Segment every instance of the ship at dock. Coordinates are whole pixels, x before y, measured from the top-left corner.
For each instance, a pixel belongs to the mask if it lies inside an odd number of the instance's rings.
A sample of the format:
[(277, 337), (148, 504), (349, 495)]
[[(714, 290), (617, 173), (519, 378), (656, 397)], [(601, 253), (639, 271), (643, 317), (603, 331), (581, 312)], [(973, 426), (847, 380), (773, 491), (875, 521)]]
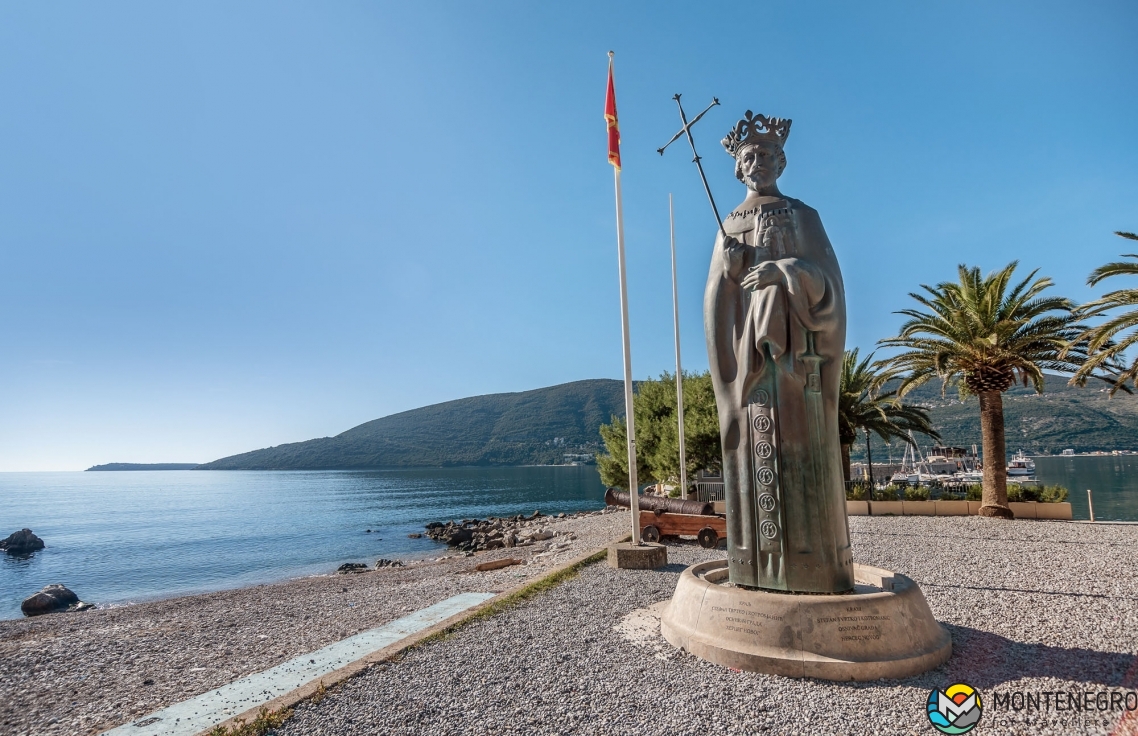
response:
[(890, 482), (900, 485), (964, 484), (979, 483), (982, 479), (982, 467), (975, 446), (970, 449), (944, 445), (934, 445), (928, 452), (923, 454), (915, 447), (906, 445), (900, 468), (890, 476)]
[[(964, 487), (983, 483), (983, 463), (975, 444), (968, 448), (945, 445), (936, 445), (924, 452), (914, 443), (906, 446), (900, 466), (890, 464), (883, 475), (877, 475), (875, 485)], [(1014, 484), (1037, 485), (1034, 461), (1020, 449), (1007, 464), (1007, 481)]]
[(1013, 457), (1007, 466), (1007, 472), (1008, 476), (1024, 477), (1027, 476), (1034, 477), (1036, 471), (1036, 467), (1034, 462), (1031, 458), (1026, 456), (1025, 452), (1021, 448)]

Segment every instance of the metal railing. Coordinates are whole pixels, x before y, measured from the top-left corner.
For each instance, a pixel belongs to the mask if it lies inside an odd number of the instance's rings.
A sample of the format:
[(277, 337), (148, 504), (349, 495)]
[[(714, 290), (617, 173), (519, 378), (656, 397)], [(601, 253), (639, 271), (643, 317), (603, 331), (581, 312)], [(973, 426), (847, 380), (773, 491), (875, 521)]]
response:
[(700, 481), (695, 483), (696, 499), (702, 502), (712, 502), (725, 500), (724, 491), (724, 482), (719, 482)]

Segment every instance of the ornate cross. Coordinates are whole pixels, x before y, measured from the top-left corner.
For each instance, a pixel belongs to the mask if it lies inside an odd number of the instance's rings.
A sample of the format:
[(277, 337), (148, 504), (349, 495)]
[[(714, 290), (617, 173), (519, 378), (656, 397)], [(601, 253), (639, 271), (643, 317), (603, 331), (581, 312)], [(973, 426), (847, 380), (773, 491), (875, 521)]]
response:
[(726, 237), (721, 218), (719, 214), (701, 164), (701, 159), (696, 150), (691, 130), (692, 126), (697, 122), (713, 107), (719, 105), (718, 98), (713, 98), (713, 103), (689, 122), (681, 103), (681, 96), (678, 92), (673, 98), (677, 103), (681, 120), (683, 127), (662, 147), (657, 150), (662, 157), (666, 148), (682, 136), (686, 135), (694, 155), (693, 161), (697, 166), (702, 181), (718, 225), (721, 232)]

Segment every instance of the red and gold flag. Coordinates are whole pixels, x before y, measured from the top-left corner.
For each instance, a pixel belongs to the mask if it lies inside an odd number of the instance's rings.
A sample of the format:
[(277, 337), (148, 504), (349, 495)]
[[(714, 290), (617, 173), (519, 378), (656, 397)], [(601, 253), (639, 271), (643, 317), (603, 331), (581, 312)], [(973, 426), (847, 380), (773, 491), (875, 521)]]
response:
[(612, 55), (610, 51), (610, 60), (608, 72), (608, 80), (604, 116), (607, 123), (608, 141), (608, 161), (619, 171), (621, 167), (620, 154), (620, 137), (615, 96)]

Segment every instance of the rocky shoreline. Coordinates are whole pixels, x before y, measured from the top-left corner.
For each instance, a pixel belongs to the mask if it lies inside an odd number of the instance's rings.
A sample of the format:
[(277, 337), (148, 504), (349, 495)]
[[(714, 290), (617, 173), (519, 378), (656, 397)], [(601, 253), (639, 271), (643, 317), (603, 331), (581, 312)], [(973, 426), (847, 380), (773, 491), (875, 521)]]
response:
[[(536, 543), (552, 539), (558, 534), (557, 529), (550, 529), (550, 522), (612, 513), (606, 510), (570, 514), (560, 513), (555, 516), (543, 516), (539, 510), (528, 516), (518, 515), (511, 517), (491, 517), (487, 519), (465, 519), (461, 521), (433, 522), (426, 526), (426, 534), (429, 538), (446, 543), (449, 547), (468, 553), (498, 549), (530, 546)], [(572, 532), (568, 532), (569, 538), (573, 539)]]
[[(543, 516), (525, 529), (543, 530), (552, 536), (525, 545), (481, 551), (450, 549), (426, 559), (404, 559), (375, 568), (369, 564), (363, 574), (336, 575), (337, 563), (331, 563), (327, 574), (276, 583), (69, 614), (0, 621), (0, 734), (95, 734), (112, 727), (390, 621), (463, 592), (502, 592), (628, 532), (628, 514), (615, 509), (562, 518)], [(521, 563), (479, 572), (479, 565), (509, 557)]]

